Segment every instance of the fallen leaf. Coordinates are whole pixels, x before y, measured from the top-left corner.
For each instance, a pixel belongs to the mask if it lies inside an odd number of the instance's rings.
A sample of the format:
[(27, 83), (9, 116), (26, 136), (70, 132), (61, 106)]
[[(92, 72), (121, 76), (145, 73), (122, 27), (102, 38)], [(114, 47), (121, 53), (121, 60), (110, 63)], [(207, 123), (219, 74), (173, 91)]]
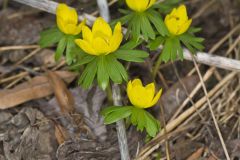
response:
[(65, 142), (68, 138), (68, 134), (64, 128), (60, 125), (59, 124), (55, 124), (55, 136), (58, 142), (58, 144), (60, 144), (64, 143), (64, 140)]
[[(37, 76), (32, 79), (28, 82), (25, 82), (19, 85), (12, 89), (10, 89), (0, 90), (0, 109), (6, 109), (17, 106), (18, 105), (28, 101), (45, 97), (50, 95), (53, 93), (53, 89), (50, 85), (48, 77), (44, 76)], [(56, 71), (56, 74), (63, 79), (66, 83), (70, 83), (71, 82), (75, 79), (76, 75), (76, 74), (71, 72), (65, 71)]]
[(201, 155), (203, 154), (204, 148), (205, 147), (202, 147), (200, 148), (193, 153), (191, 153), (193, 154), (186, 159), (188, 160), (195, 160), (200, 159)]
[(53, 90), (58, 103), (63, 114), (64, 113), (72, 113), (74, 110), (74, 99), (72, 95), (68, 89), (67, 89), (66, 85), (62, 79), (55, 73), (51, 71), (47, 71), (47, 73), (49, 80), (51, 86)]

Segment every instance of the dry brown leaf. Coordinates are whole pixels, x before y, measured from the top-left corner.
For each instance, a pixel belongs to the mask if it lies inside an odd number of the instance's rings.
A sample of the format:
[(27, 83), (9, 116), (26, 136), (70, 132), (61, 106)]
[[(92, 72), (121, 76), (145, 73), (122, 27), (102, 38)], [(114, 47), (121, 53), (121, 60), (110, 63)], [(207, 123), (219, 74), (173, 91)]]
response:
[(66, 130), (60, 125), (59, 124), (55, 124), (55, 136), (57, 140), (59, 145), (63, 143), (68, 139), (68, 134)]
[[(28, 101), (45, 97), (51, 95), (53, 92), (53, 90), (49, 82), (49, 81), (48, 77), (44, 76), (38, 76), (28, 81), (30, 82), (25, 82), (21, 84), (20, 84), (14, 88), (9, 90), (8, 89), (0, 91), (0, 109), (6, 109), (17, 106), (18, 105)], [(65, 71), (56, 71), (58, 72), (54, 72), (65, 81), (68, 83), (72, 82), (75, 78), (76, 74), (71, 72)]]
[(58, 103), (63, 114), (64, 113), (72, 113), (74, 110), (74, 99), (71, 93), (67, 88), (63, 80), (55, 73), (51, 71), (47, 71), (47, 73), (49, 80), (51, 86), (53, 90)]
[(195, 160), (200, 158), (204, 150), (204, 147), (202, 147), (200, 148), (190, 156), (186, 159), (188, 160)]

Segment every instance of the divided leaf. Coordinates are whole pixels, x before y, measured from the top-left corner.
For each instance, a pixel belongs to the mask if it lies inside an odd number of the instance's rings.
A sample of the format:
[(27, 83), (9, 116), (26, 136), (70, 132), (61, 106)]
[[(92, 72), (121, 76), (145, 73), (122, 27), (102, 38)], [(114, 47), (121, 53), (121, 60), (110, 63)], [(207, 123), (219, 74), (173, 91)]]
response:
[(41, 48), (49, 47), (50, 46), (60, 41), (64, 35), (57, 27), (52, 27), (54, 28), (51, 28), (47, 30), (43, 31), (40, 33), (40, 37), (39, 44)]
[(146, 58), (150, 55), (146, 52), (141, 50), (128, 50), (120, 49), (118, 50), (114, 53), (117, 58), (123, 60), (133, 62), (144, 62), (144, 58)]
[(97, 61), (95, 58), (94, 60), (87, 64), (86, 67), (83, 72), (80, 78), (79, 79), (78, 84), (80, 84), (84, 87), (82, 88), (89, 88), (92, 84), (97, 72)]
[(98, 84), (104, 91), (107, 87), (109, 82), (109, 76), (107, 70), (108, 66), (106, 65), (108, 65), (105, 60), (105, 57), (101, 56), (99, 58), (98, 56), (97, 72), (97, 76)]

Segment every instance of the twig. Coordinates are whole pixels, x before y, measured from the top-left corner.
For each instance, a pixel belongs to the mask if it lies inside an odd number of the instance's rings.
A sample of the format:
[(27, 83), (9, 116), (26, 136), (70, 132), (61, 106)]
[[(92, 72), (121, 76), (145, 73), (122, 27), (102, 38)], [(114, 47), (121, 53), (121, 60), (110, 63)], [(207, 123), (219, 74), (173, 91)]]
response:
[[(130, 160), (128, 147), (127, 142), (127, 138), (125, 129), (125, 125), (123, 120), (121, 120), (117, 122), (117, 129), (118, 135), (118, 139), (121, 155), (121, 160)], [(122, 106), (121, 99), (121, 95), (119, 86), (116, 84), (114, 84), (112, 88), (113, 96), (113, 102), (115, 106)]]
[(0, 52), (4, 51), (13, 50), (17, 50), (30, 49), (34, 49), (40, 47), (37, 45), (21, 45), (19, 46), (6, 46), (0, 47)]
[(230, 159), (226, 146), (226, 145), (224, 141), (219, 127), (213, 111), (211, 103), (208, 97), (208, 93), (205, 85), (201, 74), (198, 66), (197, 65), (195, 58), (193, 56), (193, 59), (194, 65), (196, 69), (200, 79), (200, 81), (202, 85), (202, 87), (204, 91), (205, 96), (208, 104), (211, 115), (213, 119), (214, 124), (218, 134), (220, 140), (224, 151), (225, 155), (227, 159), (227, 160), (231, 160)]
[[(197, 52), (196, 55), (196, 61), (200, 63), (225, 69), (236, 71), (240, 71), (240, 61), (234, 60), (232, 59), (219, 56), (213, 56), (207, 53), (201, 52)], [(55, 11), (58, 4), (59, 3), (48, 0), (13, 0), (20, 3), (28, 5), (33, 7), (50, 13), (55, 14)], [(93, 16), (88, 14), (84, 14), (79, 16), (79, 20), (84, 20), (86, 17), (88, 24), (90, 24), (91, 25), (96, 18), (96, 17)], [(190, 53), (188, 50), (184, 50), (184, 57), (185, 59), (193, 61)], [(239, 24), (236, 28), (237, 31), (240, 27), (240, 25)], [(124, 31), (122, 32), (126, 33), (126, 28), (123, 28)]]
[[(213, 55), (211, 55), (207, 53), (202, 52), (198, 52), (195, 56), (195, 59), (197, 62), (212, 66), (213, 66), (224, 69), (235, 71), (240, 71), (240, 61), (232, 59), (219, 56)], [(184, 57), (185, 59), (193, 61), (193, 59), (192, 55), (189, 50), (184, 49)]]
[(108, 22), (110, 21), (110, 16), (109, 11), (108, 4), (106, 0), (97, 0), (98, 7), (100, 11), (100, 15)]

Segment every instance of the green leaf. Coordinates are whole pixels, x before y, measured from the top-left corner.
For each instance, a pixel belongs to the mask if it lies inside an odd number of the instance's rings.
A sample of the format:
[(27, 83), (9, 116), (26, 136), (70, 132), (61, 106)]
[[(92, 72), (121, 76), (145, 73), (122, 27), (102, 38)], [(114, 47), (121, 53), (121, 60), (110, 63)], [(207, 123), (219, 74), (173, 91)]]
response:
[(121, 22), (122, 26), (123, 25), (129, 22), (133, 16), (132, 12), (131, 14), (130, 12), (129, 14), (122, 17), (118, 19), (113, 20), (110, 24), (113, 28), (117, 23), (117, 22)]
[(157, 12), (153, 10), (149, 9), (151, 10), (148, 10), (147, 15), (148, 18), (155, 27), (160, 34), (160, 35), (165, 36), (165, 35), (169, 35), (168, 29), (167, 28), (165, 24), (162, 19), (161, 15)]
[(148, 40), (148, 38), (155, 39), (155, 33), (149, 21), (149, 20), (146, 15), (142, 13), (140, 16), (139, 14), (139, 16), (141, 20), (141, 32), (145, 40)]
[(106, 56), (106, 62), (107, 66), (106, 68), (109, 75), (113, 82), (118, 83), (118, 84), (122, 83), (122, 77), (121, 73), (118, 69), (115, 63), (116, 63), (117, 59), (116, 58), (113, 54), (110, 54)]
[(80, 57), (82, 58), (77, 61), (79, 62), (77, 62), (71, 66), (70, 65), (70, 69), (74, 69), (80, 66), (88, 63), (92, 61), (96, 58), (96, 56), (88, 55), (87, 54), (85, 55), (82, 57)]
[(134, 107), (132, 110), (131, 120), (132, 124), (136, 126), (138, 131), (139, 130), (142, 132), (144, 129), (146, 125), (144, 115), (144, 111), (145, 113), (144, 109), (142, 109)]
[(94, 60), (89, 63), (88, 63), (81, 76), (78, 82), (80, 84), (85, 88), (87, 88), (91, 87), (92, 84), (97, 72), (97, 61), (96, 59)]
[(137, 40), (133, 39), (129, 41), (120, 47), (120, 49), (127, 49), (131, 50), (135, 48), (143, 42), (143, 40), (139, 39), (141, 40)]
[(143, 109), (141, 108), (133, 107), (132, 110), (131, 118), (130, 119), (132, 124), (136, 126), (138, 130), (143, 131), (145, 127), (147, 133), (152, 137), (154, 137), (157, 133), (159, 131), (160, 125), (159, 127), (159, 122), (149, 113)]
[(146, 125), (145, 125), (147, 133), (152, 137), (155, 137), (159, 130), (159, 125), (156, 119), (154, 117), (153, 118), (151, 114), (145, 111), (144, 113), (145, 119), (145, 121)]
[(203, 29), (199, 27), (191, 27), (188, 29), (188, 33), (193, 34), (201, 31)]
[(74, 41), (75, 37), (73, 36), (68, 36), (67, 39), (66, 55), (66, 61), (68, 65), (72, 64), (73, 60), (74, 62), (75, 56), (73, 51), (75, 50), (73, 49), (76, 48), (76, 45)]
[(169, 61), (171, 57), (172, 51), (172, 39), (170, 38), (168, 38), (165, 42), (162, 52), (160, 56), (161, 60), (163, 60), (165, 62)]
[(119, 106), (120, 109), (114, 111), (108, 114), (104, 117), (104, 123), (106, 124), (110, 124), (118, 121), (122, 119), (130, 116), (132, 112), (132, 108), (134, 107), (123, 107)]
[(164, 37), (160, 36), (156, 38), (156, 39), (149, 42), (148, 47), (151, 51), (156, 50), (157, 50), (160, 45), (164, 43), (165, 39)]
[(62, 37), (57, 46), (57, 49), (55, 55), (55, 61), (61, 60), (60, 59), (63, 55), (63, 53), (66, 47), (67, 42), (66, 41), (66, 37)]
[(46, 30), (45, 30), (40, 33), (40, 37), (39, 44), (41, 48), (44, 48), (52, 45), (60, 41), (64, 35), (57, 27), (53, 27), (53, 28)]
[(116, 60), (114, 63), (114, 64), (116, 68), (120, 73), (122, 77), (125, 81), (128, 81), (128, 74), (126, 70), (121, 63)]
[(126, 50), (120, 49), (118, 50), (114, 53), (117, 58), (117, 59), (121, 59), (126, 61), (135, 62), (144, 62), (144, 58), (148, 57), (150, 55), (146, 52), (141, 50)]
[(187, 33), (185, 33), (181, 35), (180, 34), (179, 38), (182, 43), (183, 43), (194, 55), (197, 50), (202, 51), (204, 49), (204, 45), (203, 47), (202, 43), (204, 40), (203, 38), (195, 37), (194, 35)]
[(97, 74), (97, 78), (99, 86), (104, 90), (107, 88), (109, 81), (109, 76), (107, 71), (107, 67), (108, 67), (104, 56), (100, 56), (99, 58), (98, 56)]
[(119, 8), (121, 9), (118, 9), (119, 12), (123, 14), (130, 14), (132, 11), (124, 9)]
[(141, 35), (140, 36), (141, 28), (141, 21), (140, 16), (136, 13), (134, 14), (133, 15), (130, 22), (129, 23), (128, 28), (130, 32), (128, 32), (132, 34), (132, 38), (138, 41)]
[(104, 116), (104, 117), (113, 112), (118, 112), (116, 111), (123, 109), (121, 108), (126, 107), (130, 108), (134, 106), (110, 106), (105, 108), (99, 113)]

